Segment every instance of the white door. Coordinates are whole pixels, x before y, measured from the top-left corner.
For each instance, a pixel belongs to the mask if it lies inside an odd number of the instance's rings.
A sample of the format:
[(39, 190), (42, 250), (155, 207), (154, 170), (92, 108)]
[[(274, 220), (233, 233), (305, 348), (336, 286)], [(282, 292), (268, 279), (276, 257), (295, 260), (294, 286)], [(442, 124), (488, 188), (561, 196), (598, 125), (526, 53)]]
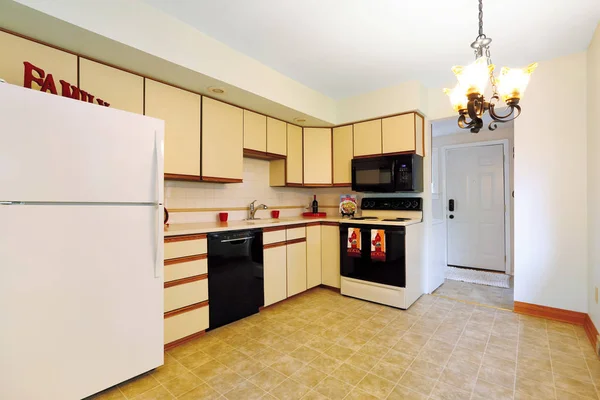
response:
[(0, 179), (0, 201), (43, 202), (86, 202), (141, 203), (162, 201), (162, 173), (163, 167), (162, 148), (164, 121), (7, 84), (0, 84)]
[(446, 209), (447, 213), (448, 265), (499, 271), (505, 271), (505, 203), (503, 145), (498, 144), (450, 149), (446, 149), (446, 180), (447, 200)]
[(0, 280), (0, 310), (2, 317), (0, 336), (0, 398), (25, 400), (48, 399), (78, 400), (163, 364), (163, 279), (154, 277), (155, 256), (161, 257), (162, 237), (156, 234), (156, 208), (151, 206), (47, 206), (14, 205), (0, 207), (0, 264), (2, 276)]

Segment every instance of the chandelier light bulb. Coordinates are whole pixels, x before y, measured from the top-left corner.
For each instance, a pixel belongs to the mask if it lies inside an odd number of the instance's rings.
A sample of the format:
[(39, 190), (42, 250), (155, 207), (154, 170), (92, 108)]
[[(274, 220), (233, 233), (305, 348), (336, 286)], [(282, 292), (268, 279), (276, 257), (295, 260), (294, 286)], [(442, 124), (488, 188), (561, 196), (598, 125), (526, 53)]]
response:
[(497, 79), (498, 92), (504, 102), (515, 99), (521, 99), (529, 82), (531, 75), (538, 65), (537, 63), (533, 63), (522, 69), (513, 69), (506, 67), (502, 67), (500, 75)]
[(468, 100), (466, 94), (466, 90), (458, 84), (452, 89), (447, 88), (443, 89), (444, 91), (449, 97), (454, 110), (458, 111), (467, 109)]
[(493, 64), (487, 65), (487, 57), (480, 57), (471, 64), (467, 66), (453, 66), (452, 71), (456, 77), (461, 87), (466, 88), (465, 95), (476, 93), (479, 94), (483, 94), (489, 81), (490, 76), (493, 72), (494, 68)]

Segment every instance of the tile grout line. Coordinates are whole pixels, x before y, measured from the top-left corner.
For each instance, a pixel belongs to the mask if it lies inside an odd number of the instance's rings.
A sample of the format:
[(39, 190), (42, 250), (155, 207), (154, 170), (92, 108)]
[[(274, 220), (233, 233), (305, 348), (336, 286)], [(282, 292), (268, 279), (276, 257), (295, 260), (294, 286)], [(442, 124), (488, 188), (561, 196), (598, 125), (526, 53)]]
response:
[[(490, 333), (487, 340), (479, 367), (475, 380), (475, 385), (471, 393), (470, 399), (472, 400), (475, 393), (475, 388), (479, 379), (479, 375), (481, 371), (481, 368), (483, 364), (483, 359), (485, 358), (491, 337), (492, 335), (490, 329)], [(492, 329), (496, 319), (496, 314), (494, 314), (494, 320), (492, 323)], [(514, 392), (513, 394), (513, 399), (514, 397)]]

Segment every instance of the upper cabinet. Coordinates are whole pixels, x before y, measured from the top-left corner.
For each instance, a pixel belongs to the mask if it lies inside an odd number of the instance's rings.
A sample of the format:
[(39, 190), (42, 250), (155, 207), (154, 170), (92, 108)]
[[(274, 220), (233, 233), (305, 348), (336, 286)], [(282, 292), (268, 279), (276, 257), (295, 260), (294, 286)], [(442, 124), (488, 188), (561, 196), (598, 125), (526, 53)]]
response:
[(423, 117), (415, 113), (410, 113), (382, 119), (382, 131), (383, 153), (414, 152), (423, 156)]
[(381, 119), (369, 121), (354, 124), (354, 156), (378, 155), (382, 153), (382, 130)]
[(282, 121), (273, 118), (267, 117), (267, 153), (284, 156), (288, 155), (287, 154), (287, 142), (286, 123)]
[(286, 177), (286, 183), (289, 185), (294, 185), (298, 186), (303, 184), (303, 133), (302, 128), (291, 124), (287, 124), (287, 154)]
[[(41, 88), (48, 74), (52, 74), (53, 87), (57, 94), (62, 95), (61, 79), (71, 85), (77, 86), (77, 56), (7, 33), (0, 31), (0, 47), (2, 51), (0, 66), (0, 78), (11, 84), (29, 87), (36, 90)], [(24, 62), (28, 62), (35, 68), (26, 73)], [(53, 91), (50, 86), (47, 91)]]
[(243, 111), (244, 125), (244, 149), (252, 150), (264, 153), (267, 151), (267, 117), (244, 109)]
[(79, 88), (95, 96), (95, 100), (90, 102), (95, 102), (100, 99), (104, 102), (109, 103), (111, 108), (118, 109), (139, 114), (144, 114), (144, 78), (139, 76), (80, 57)]
[(304, 186), (323, 186), (332, 184), (332, 136), (331, 128), (304, 128)]
[(205, 97), (202, 97), (202, 177), (203, 181), (222, 182), (242, 182), (243, 174), (243, 109)]
[(164, 120), (165, 124), (164, 170), (166, 179), (178, 179), (200, 180), (200, 174), (201, 156), (200, 152), (201, 146), (200, 142), (201, 96), (196, 94), (154, 81), (147, 79), (145, 83), (146, 87), (145, 98), (145, 115)]
[(353, 157), (353, 125), (341, 126), (333, 129), (333, 186), (351, 186), (351, 161)]

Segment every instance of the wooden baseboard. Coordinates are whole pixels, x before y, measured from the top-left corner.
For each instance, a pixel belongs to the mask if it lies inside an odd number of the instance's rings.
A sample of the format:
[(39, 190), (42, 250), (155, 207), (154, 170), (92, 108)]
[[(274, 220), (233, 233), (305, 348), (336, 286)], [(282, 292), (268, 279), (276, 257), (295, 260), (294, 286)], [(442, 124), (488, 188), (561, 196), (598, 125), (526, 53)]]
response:
[(168, 343), (164, 345), (164, 351), (167, 351), (172, 349), (178, 346), (182, 345), (186, 343), (202, 336), (205, 334), (205, 331), (203, 330), (190, 335), (179, 339), (175, 341)]
[(538, 317), (569, 323), (581, 326), (584, 326), (585, 319), (589, 318), (587, 314), (579, 312), (544, 306), (516, 301), (514, 303), (514, 312), (516, 313)]
[(588, 338), (594, 349), (595, 351), (596, 347), (596, 342), (598, 334), (598, 331), (595, 326), (588, 313), (585, 318), (583, 326)]

